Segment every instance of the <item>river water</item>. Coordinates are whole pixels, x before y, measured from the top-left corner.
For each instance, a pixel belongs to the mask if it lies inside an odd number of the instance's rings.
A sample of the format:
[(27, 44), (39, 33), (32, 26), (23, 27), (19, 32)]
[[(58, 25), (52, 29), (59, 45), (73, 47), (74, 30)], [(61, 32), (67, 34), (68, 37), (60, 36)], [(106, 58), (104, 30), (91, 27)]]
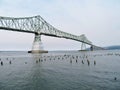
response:
[(71, 51), (51, 52), (44, 54), (32, 54), (25, 52), (0, 52), (0, 90), (120, 90), (120, 51), (118, 50), (113, 50), (115, 51), (109, 50), (106, 50), (102, 51)]

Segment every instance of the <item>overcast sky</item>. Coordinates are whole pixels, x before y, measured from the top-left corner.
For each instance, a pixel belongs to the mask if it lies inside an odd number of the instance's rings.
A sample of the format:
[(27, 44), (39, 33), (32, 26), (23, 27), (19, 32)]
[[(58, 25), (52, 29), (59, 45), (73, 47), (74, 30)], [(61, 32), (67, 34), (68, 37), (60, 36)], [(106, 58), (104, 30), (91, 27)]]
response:
[[(40, 15), (49, 23), (60, 30), (63, 31), (71, 33), (77, 35), (85, 34), (88, 39), (94, 44), (98, 46), (120, 45), (120, 0), (0, 0), (0, 16), (22, 17), (27, 16), (31, 16)], [(30, 50), (32, 47), (33, 40), (35, 35), (31, 34), (18, 32), (14, 32), (10, 31), (0, 30), (0, 50)], [(55, 38), (46, 36), (42, 36), (42, 40), (44, 48), (44, 49), (51, 50), (74, 50), (80, 49), (80, 47), (81, 43), (72, 40)]]

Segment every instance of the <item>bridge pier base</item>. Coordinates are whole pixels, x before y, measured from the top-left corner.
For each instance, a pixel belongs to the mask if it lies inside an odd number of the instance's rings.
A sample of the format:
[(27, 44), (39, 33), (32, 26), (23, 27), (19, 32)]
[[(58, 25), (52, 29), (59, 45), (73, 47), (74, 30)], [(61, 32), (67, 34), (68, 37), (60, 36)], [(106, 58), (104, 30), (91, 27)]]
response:
[(35, 34), (35, 38), (34, 39), (31, 53), (48, 53), (48, 51), (45, 51), (43, 48), (43, 46), (41, 40), (41, 35), (37, 34)]

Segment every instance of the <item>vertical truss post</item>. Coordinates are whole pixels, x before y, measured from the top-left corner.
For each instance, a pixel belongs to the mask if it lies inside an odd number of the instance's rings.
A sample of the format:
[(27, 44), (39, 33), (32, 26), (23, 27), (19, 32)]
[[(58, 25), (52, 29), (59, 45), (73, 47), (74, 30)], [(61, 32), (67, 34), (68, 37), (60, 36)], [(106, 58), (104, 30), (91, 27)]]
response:
[(85, 50), (86, 48), (86, 44), (82, 42), (81, 46), (81, 50)]

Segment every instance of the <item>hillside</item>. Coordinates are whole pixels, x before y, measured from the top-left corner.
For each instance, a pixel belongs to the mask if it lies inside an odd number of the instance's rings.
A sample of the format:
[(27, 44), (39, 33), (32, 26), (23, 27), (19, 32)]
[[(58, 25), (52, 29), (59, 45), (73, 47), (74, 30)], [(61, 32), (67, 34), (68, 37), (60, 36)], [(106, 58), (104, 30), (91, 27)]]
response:
[(110, 50), (116, 50), (120, 49), (120, 45), (116, 45), (112, 46), (104, 47), (105, 49)]

